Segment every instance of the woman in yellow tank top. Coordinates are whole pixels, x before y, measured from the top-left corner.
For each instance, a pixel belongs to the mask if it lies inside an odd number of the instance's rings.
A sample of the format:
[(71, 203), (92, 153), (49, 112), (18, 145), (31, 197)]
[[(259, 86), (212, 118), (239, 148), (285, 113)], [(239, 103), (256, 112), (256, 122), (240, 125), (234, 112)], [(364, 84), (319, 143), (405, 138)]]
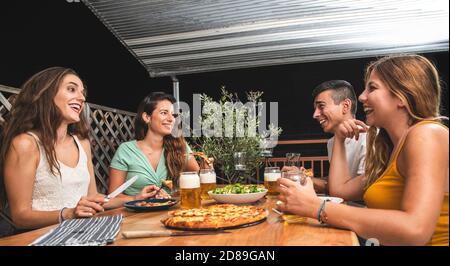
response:
[[(438, 122), (441, 118), (439, 114), (441, 89), (438, 74), (432, 63), (424, 57), (417, 55), (404, 55), (383, 58), (369, 65), (366, 71), (366, 88), (359, 98), (363, 105), (368, 126), (360, 120), (348, 120), (341, 123), (336, 131), (329, 176), (329, 193), (350, 200), (364, 199), (368, 208), (359, 208), (338, 204), (322, 202), (316, 195), (310, 179), (302, 186), (285, 179), (280, 179), (280, 209), (301, 215), (316, 218), (331, 225), (349, 229), (366, 239), (376, 239), (383, 245), (449, 245), (448, 221), (448, 207), (449, 135), (448, 128)], [(348, 138), (358, 138), (359, 132), (368, 131), (365, 175), (351, 179), (347, 169), (344, 140)]]

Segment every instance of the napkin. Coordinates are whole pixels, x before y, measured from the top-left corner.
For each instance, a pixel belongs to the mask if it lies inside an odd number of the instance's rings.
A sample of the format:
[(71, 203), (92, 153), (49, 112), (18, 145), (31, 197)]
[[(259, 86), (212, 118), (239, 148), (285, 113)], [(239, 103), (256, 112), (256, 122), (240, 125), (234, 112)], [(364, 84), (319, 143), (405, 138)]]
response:
[(120, 229), (123, 218), (122, 214), (119, 215), (96, 217), (95, 218), (79, 219), (73, 219), (64, 221), (57, 227), (34, 241), (30, 246), (99, 246), (113, 243)]

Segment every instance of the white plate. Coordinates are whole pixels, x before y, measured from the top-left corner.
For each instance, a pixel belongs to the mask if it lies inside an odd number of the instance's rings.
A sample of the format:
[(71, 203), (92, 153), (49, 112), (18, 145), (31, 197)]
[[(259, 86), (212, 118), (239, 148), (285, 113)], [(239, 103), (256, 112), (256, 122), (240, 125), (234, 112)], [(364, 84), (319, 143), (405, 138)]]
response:
[(343, 202), (344, 200), (341, 198), (337, 197), (323, 196), (318, 197), (323, 200), (325, 200), (335, 203), (339, 204)]
[(215, 194), (210, 191), (208, 192), (209, 196), (218, 202), (222, 203), (239, 204), (256, 202), (257, 201), (265, 196), (267, 192), (267, 188), (265, 191), (261, 192), (254, 193), (240, 194)]

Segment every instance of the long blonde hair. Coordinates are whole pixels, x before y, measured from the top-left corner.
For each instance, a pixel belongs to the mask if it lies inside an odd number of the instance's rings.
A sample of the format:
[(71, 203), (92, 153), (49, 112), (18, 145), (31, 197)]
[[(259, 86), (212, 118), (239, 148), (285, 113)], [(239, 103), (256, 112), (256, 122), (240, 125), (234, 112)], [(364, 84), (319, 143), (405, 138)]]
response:
[[(382, 58), (370, 64), (366, 69), (365, 78), (366, 86), (372, 72), (376, 72), (382, 81), (390, 91), (394, 95), (400, 99), (404, 104), (413, 124), (427, 119), (441, 119), (440, 115), (441, 87), (438, 73), (434, 65), (425, 57), (418, 55), (397, 55)], [(384, 128), (371, 127), (367, 136), (367, 148), (365, 169), (366, 185), (366, 189), (372, 184), (381, 176), (388, 166), (389, 161), (393, 148), (393, 144)]]

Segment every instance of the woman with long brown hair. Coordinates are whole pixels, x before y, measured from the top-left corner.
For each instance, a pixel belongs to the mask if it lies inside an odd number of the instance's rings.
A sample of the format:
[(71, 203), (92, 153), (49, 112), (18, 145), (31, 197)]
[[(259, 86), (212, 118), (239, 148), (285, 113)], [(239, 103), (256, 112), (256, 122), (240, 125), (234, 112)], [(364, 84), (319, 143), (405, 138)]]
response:
[[(368, 66), (366, 73), (365, 91), (358, 97), (364, 107), (367, 125), (362, 121), (351, 119), (341, 123), (335, 135), (335, 140), (330, 167), (330, 190), (339, 191), (344, 198), (363, 199), (368, 208), (359, 208), (322, 201), (316, 195), (309, 179), (304, 186), (285, 179), (280, 179), (280, 208), (304, 216), (312, 217), (334, 226), (349, 229), (366, 239), (375, 239), (384, 245), (449, 245), (448, 239), (449, 141), (448, 128), (441, 123), (444, 118), (439, 115), (441, 88), (437, 71), (431, 62), (423, 56), (415, 55), (402, 55), (382, 58)], [(360, 132), (368, 131), (365, 175), (349, 180), (344, 142), (346, 138), (358, 138)]]
[[(129, 141), (121, 144), (115, 154), (110, 166), (110, 178), (109, 191), (113, 191), (131, 177), (137, 175), (139, 176), (138, 180), (119, 196), (131, 200), (145, 185), (154, 185), (161, 188), (163, 180), (171, 178), (178, 178), (182, 171), (199, 171), (199, 166), (196, 160), (191, 154), (191, 149), (187, 144), (183, 136), (173, 136), (172, 132), (175, 124), (174, 104), (175, 100), (173, 96), (162, 92), (152, 92), (142, 100), (138, 108), (135, 120), (135, 136), (136, 140)], [(157, 197), (170, 197), (167, 193), (161, 190), (162, 195)]]
[[(1, 138), (0, 161), (0, 168), (4, 177), (1, 192), (7, 192), (2, 198), (2, 203), (8, 202), (10, 214), (14, 223), (17, 228), (30, 229), (37, 228), (61, 222), (65, 219), (91, 217), (105, 208), (114, 208), (122, 205), (124, 201), (119, 199), (112, 199), (103, 205), (105, 196), (97, 193), (96, 185), (92, 162), (90, 143), (88, 137), (88, 126), (85, 113), (85, 86), (76, 72), (72, 69), (60, 67), (53, 67), (44, 70), (34, 75), (24, 83), (14, 102), (3, 129)], [(155, 185), (142, 190), (139, 196), (143, 198), (154, 196), (157, 192)]]

